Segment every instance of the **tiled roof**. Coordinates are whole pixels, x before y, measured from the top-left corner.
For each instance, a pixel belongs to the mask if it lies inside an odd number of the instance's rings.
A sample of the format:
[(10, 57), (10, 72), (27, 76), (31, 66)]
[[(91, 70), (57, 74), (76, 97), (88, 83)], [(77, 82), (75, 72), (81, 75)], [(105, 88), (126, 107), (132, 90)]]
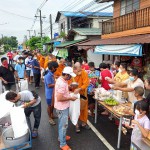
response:
[(118, 38), (102, 39), (96, 40), (92, 40), (87, 42), (81, 43), (83, 44), (77, 44), (80, 46), (90, 46), (105, 45), (113, 45), (117, 44), (115, 45), (131, 44), (139, 44), (150, 43), (150, 34), (143, 34), (141, 35), (135, 35), (123, 37)]

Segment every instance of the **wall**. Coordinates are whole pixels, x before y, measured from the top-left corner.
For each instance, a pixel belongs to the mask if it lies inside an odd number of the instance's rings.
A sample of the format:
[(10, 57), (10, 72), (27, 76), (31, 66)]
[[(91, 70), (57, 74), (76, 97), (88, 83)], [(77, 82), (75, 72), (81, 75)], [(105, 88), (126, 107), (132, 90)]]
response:
[(103, 21), (106, 21), (112, 18), (113, 17), (101, 17), (99, 18), (93, 18), (91, 21), (92, 25), (93, 24), (92, 28), (98, 28), (102, 29), (102, 25), (99, 24)]
[(102, 39), (115, 38), (127, 36), (133, 35), (146, 34), (150, 33), (150, 27), (142, 27), (144, 28), (139, 28), (131, 30), (127, 30), (125, 31), (119, 32), (108, 34), (102, 35), (102, 37), (101, 35)]
[(141, 0), (140, 3), (140, 9), (147, 8), (145, 7), (150, 7), (150, 0)]
[[(115, 0), (114, 3), (114, 13), (113, 18), (119, 17), (120, 16), (120, 12), (121, 0)], [(145, 7), (150, 7), (150, 0), (140, 0), (140, 9), (147, 8)]]
[(88, 38), (86, 37), (88, 36), (83, 36), (79, 35), (76, 34), (74, 38), (74, 40), (79, 40)]
[(62, 15), (61, 16), (58, 23), (59, 31), (60, 34), (61, 30), (61, 23), (65, 22), (65, 33), (67, 34), (68, 33), (67, 28), (67, 17), (66, 17)]
[(87, 53), (87, 58), (88, 62), (94, 62), (95, 63), (95, 67), (98, 68), (100, 63), (102, 63), (102, 55), (98, 54), (94, 54), (92, 50), (88, 50)]

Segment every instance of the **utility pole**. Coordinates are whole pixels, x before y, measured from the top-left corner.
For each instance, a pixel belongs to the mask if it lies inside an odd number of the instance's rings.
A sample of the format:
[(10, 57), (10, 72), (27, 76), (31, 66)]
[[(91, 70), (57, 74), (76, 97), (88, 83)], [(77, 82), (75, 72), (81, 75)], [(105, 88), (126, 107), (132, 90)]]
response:
[(40, 19), (40, 33), (39, 33), (41, 37), (42, 40), (42, 36), (44, 33), (42, 31), (42, 19), (47, 17), (43, 16), (42, 15), (41, 10), (39, 10), (40, 16), (36, 16), (34, 17), (39, 17)]
[(29, 40), (31, 37), (31, 31), (34, 31), (32, 30), (27, 30), (29, 33)]
[(51, 13), (49, 17), (50, 23), (50, 28), (51, 40), (52, 40), (53, 33), (52, 32), (52, 16)]
[(34, 35), (36, 38), (36, 30), (34, 30)]

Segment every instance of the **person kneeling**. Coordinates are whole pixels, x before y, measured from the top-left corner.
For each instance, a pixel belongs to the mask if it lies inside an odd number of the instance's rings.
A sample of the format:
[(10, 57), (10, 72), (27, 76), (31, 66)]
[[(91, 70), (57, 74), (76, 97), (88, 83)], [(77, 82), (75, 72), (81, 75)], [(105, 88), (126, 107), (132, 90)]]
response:
[(35, 119), (34, 126), (33, 130), (32, 131), (32, 138), (36, 138), (38, 135), (38, 129), (40, 124), (41, 116), (41, 99), (33, 90), (32, 92), (27, 90), (23, 91), (18, 93), (11, 91), (6, 94), (6, 100), (7, 100), (11, 102), (15, 103), (16, 106), (21, 106), (25, 109), (25, 113), (30, 129), (32, 129), (31, 126), (30, 120), (30, 116), (33, 111), (34, 119)]

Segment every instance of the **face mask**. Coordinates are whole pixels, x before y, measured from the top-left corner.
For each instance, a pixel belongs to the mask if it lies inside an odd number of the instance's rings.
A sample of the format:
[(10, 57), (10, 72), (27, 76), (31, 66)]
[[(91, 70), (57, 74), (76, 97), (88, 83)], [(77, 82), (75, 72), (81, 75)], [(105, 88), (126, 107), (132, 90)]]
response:
[(6, 61), (2, 63), (4, 67), (8, 68), (8, 62)]
[(130, 77), (132, 76), (129, 77), (130, 81), (134, 81), (135, 80), (134, 77)]
[(24, 63), (24, 61), (22, 60), (19, 62)]
[(31, 56), (27, 57), (30, 59), (33, 57)]
[(118, 71), (121, 72), (123, 71), (119, 68)]
[(138, 117), (140, 114), (139, 110), (136, 109), (135, 112), (135, 113)]

